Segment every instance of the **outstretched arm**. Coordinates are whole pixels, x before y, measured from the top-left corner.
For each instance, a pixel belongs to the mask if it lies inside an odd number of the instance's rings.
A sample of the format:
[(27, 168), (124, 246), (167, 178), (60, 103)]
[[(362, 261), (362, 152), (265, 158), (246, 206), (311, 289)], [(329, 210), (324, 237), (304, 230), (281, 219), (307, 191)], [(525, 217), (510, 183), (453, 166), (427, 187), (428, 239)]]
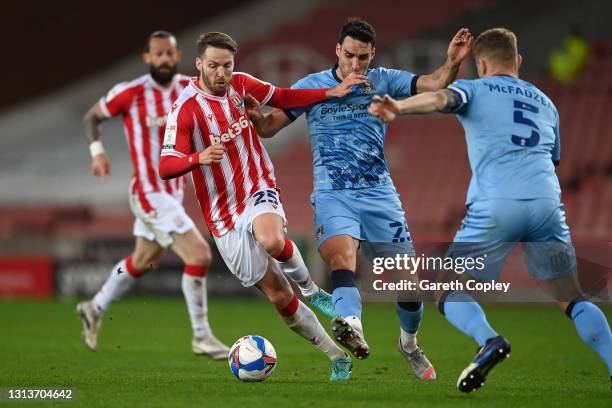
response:
[(451, 41), (448, 48), (446, 61), (442, 66), (429, 75), (422, 75), (418, 77), (416, 85), (417, 93), (432, 91), (436, 91), (442, 89), (455, 80), (461, 63), (464, 60), (470, 55), (473, 41), (473, 37), (467, 28), (461, 28), (455, 35)]
[[(270, 100), (267, 104), (273, 107), (284, 109), (288, 109), (308, 106), (322, 101), (328, 99), (345, 96), (352, 92), (351, 88), (355, 85), (359, 85), (368, 81), (366, 76), (353, 73), (349, 75), (337, 86), (333, 88), (323, 89), (298, 89), (276, 88)], [(276, 109), (270, 113), (264, 115), (261, 110), (261, 106), (257, 99), (251, 95), (247, 94), (244, 98), (246, 111), (250, 119), (253, 123), (260, 137), (267, 138), (274, 136), (280, 130), (291, 123), (291, 119), (281, 109)]]
[(290, 119), (283, 110), (275, 109), (267, 114), (263, 114), (260, 103), (251, 95), (246, 95), (244, 99), (246, 112), (249, 118), (253, 123), (259, 136), (263, 138), (269, 138), (275, 135), (279, 131), (291, 123)]
[(91, 169), (94, 176), (100, 177), (101, 181), (104, 182), (106, 178), (110, 173), (110, 165), (109, 160), (105, 152), (102, 144), (100, 140), (100, 130), (99, 125), (108, 118), (103, 114), (98, 101), (87, 111), (83, 119), (85, 131), (85, 135), (90, 144), (89, 146), (92, 159)]
[(276, 88), (267, 105), (277, 108), (286, 109), (298, 108), (308, 106), (328, 99), (345, 96), (352, 92), (351, 87), (357, 85), (365, 83), (368, 80), (366, 76), (352, 73), (348, 76), (336, 87), (323, 89), (304, 89)]
[(375, 95), (369, 108), (369, 113), (377, 117), (384, 123), (392, 121), (399, 115), (414, 114), (424, 114), (436, 112), (448, 113), (453, 112), (462, 105), (459, 97), (456, 92), (448, 89), (444, 89), (436, 92), (427, 92), (408, 98), (398, 101), (385, 94), (384, 99)]

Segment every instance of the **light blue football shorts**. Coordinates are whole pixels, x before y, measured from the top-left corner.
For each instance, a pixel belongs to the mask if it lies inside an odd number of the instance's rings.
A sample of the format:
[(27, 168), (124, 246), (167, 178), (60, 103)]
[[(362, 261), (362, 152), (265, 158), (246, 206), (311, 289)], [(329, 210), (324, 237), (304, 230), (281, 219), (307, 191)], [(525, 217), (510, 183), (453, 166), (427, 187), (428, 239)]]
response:
[(484, 268), (471, 268), (466, 271), (473, 277), (486, 281), (497, 280), (508, 256), (517, 243), (522, 243), (523, 253), (530, 274), (534, 279), (547, 280), (571, 275), (576, 269), (576, 255), (571, 240), (569, 228), (566, 223), (565, 209), (562, 203), (555, 199), (542, 198), (529, 200), (495, 199), (480, 200), (469, 205), (467, 214), (446, 255), (455, 258), (479, 257), (484, 260)]
[(314, 224), (317, 249), (329, 238), (340, 235), (348, 235), (362, 242), (362, 248), (367, 258), (380, 257), (392, 257), (398, 254), (414, 255), (414, 250), (404, 212), (397, 192), (392, 183), (384, 185), (368, 188), (348, 190), (324, 190), (316, 191), (310, 196), (314, 211)]

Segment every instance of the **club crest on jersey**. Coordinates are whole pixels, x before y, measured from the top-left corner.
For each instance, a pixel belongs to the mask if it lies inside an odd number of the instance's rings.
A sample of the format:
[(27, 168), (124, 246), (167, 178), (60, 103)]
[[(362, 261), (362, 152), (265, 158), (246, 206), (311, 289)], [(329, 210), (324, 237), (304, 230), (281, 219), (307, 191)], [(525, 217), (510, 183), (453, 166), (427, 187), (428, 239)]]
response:
[(324, 233), (324, 229), (323, 225), (321, 225), (317, 228), (316, 233), (316, 239), (320, 239), (323, 235)]
[(233, 94), (230, 96), (230, 100), (234, 105), (235, 107), (239, 109), (243, 107), (244, 106), (244, 102), (242, 98), (237, 94)]
[(372, 83), (368, 80), (368, 81), (360, 86), (361, 93), (366, 94), (372, 94), (376, 92), (376, 89)]

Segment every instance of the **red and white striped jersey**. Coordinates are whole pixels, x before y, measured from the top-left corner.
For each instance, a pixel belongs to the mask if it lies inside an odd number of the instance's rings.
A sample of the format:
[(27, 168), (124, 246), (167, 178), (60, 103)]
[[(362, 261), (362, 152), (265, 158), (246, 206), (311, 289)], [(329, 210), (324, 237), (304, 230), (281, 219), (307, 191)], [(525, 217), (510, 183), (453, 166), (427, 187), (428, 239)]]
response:
[(173, 103), (184, 88), (188, 85), (190, 77), (177, 73), (167, 88), (162, 87), (154, 81), (150, 74), (147, 74), (128, 82), (123, 82), (116, 85), (99, 101), (100, 110), (109, 118), (122, 114), (126, 139), (129, 147), (134, 172), (131, 187), (133, 193), (137, 193), (141, 198), (143, 206), (147, 209), (145, 193), (164, 191), (173, 195), (182, 195), (185, 184), (184, 177), (171, 180), (162, 180), (158, 174), (158, 165), (167, 115)]
[(276, 187), (273, 165), (252, 124), (246, 115), (243, 98), (246, 94), (250, 94), (262, 104), (267, 104), (276, 89), (273, 85), (259, 80), (245, 73), (234, 72), (227, 93), (221, 97), (208, 94), (201, 89), (198, 83), (198, 78), (193, 78), (180, 95), (169, 113), (161, 156), (183, 157), (205, 150), (209, 145), (223, 143), (228, 150), (219, 164), (197, 166), (192, 172), (195, 189), (205, 219), (212, 234), (219, 237), (232, 229), (238, 217), (244, 210), (247, 199), (259, 189)]

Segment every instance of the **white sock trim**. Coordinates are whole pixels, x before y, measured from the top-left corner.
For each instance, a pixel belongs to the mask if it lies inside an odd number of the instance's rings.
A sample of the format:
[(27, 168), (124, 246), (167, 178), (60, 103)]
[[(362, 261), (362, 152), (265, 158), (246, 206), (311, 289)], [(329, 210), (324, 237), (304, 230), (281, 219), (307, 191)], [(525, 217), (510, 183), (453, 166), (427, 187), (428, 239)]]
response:
[(194, 338), (204, 338), (208, 337), (212, 334), (208, 319), (207, 292), (206, 277), (195, 277), (183, 273), (182, 278), (181, 285), (191, 323)]
[(290, 259), (281, 263), (279, 260), (278, 264), (282, 271), (291, 281), (295, 282), (304, 297), (309, 298), (318, 292), (318, 287), (312, 280), (298, 248), (293, 241), (290, 241), (293, 247), (293, 253)]
[(418, 347), (417, 340), (417, 333), (409, 333), (400, 328), (400, 339), (401, 345), (404, 350), (408, 352), (412, 352), (416, 351)]
[(307, 340), (320, 350), (326, 354), (331, 361), (345, 357), (344, 351), (340, 349), (327, 333), (320, 323), (315, 314), (305, 304), (300, 301), (296, 313), (292, 316), (283, 318), (291, 330), (295, 332)]
[[(96, 312), (101, 315), (109, 308), (110, 304), (125, 294), (133, 285), (136, 279), (126, 271), (125, 259), (118, 262), (113, 268), (109, 276), (101, 288), (96, 294), (92, 300), (93, 305)], [(121, 268), (123, 272), (119, 274), (117, 270)]]

